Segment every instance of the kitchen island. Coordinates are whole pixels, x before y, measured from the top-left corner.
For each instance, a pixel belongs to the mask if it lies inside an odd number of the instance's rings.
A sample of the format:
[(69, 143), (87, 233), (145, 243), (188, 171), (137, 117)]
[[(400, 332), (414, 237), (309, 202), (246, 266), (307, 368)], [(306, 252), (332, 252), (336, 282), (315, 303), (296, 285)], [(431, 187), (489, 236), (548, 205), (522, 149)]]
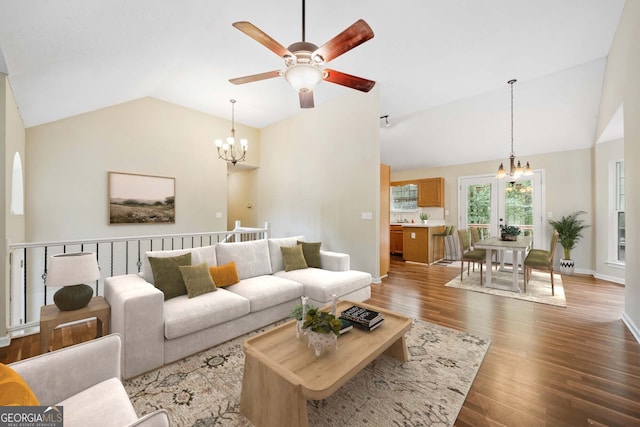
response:
[(444, 242), (435, 243), (433, 235), (444, 232), (444, 225), (438, 224), (407, 223), (403, 225), (403, 257), (405, 261), (431, 264), (438, 261), (444, 257)]

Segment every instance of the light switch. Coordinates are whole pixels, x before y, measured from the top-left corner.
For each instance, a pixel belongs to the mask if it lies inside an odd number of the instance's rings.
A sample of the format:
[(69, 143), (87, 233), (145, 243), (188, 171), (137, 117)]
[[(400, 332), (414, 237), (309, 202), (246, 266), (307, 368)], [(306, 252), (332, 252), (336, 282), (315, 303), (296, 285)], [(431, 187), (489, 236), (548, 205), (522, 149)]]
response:
[(216, 212), (216, 218), (222, 218), (223, 216), (222, 212)]
[(372, 212), (361, 212), (361, 219), (365, 220), (369, 220), (373, 219), (373, 216)]

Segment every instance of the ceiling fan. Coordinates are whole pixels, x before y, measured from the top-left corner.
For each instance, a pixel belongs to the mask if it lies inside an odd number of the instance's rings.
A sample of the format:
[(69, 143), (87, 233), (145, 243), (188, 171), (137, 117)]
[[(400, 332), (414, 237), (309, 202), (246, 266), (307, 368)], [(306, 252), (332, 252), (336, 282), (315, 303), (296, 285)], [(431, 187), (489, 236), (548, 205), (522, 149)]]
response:
[(299, 94), (300, 108), (314, 108), (313, 90), (318, 83), (323, 80), (365, 92), (373, 88), (376, 82), (323, 67), (323, 65), (372, 38), (374, 34), (372, 30), (364, 20), (360, 19), (320, 47), (305, 40), (305, 0), (302, 0), (302, 41), (294, 43), (286, 48), (264, 32), (249, 22), (245, 21), (236, 22), (232, 25), (278, 55), (284, 60), (286, 68), (282, 70), (276, 70), (232, 79), (228, 80), (234, 84), (243, 84), (283, 76)]

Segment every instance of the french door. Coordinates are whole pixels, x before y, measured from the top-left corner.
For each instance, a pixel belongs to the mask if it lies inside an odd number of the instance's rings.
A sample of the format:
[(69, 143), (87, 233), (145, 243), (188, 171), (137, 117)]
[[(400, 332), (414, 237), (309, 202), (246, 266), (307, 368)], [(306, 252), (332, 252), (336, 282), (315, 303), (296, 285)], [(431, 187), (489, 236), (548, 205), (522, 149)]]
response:
[[(483, 236), (489, 235), (493, 236), (498, 235), (500, 225), (512, 225), (520, 227), (524, 234), (533, 236), (533, 247), (540, 248), (547, 248), (547, 238), (544, 232), (544, 202), (543, 171), (535, 171), (532, 176), (523, 176), (511, 183), (506, 179), (498, 179), (494, 176), (472, 176), (459, 178), (458, 228), (463, 229), (474, 227), (479, 228)], [(511, 263), (510, 253), (506, 253), (507, 257), (506, 262)]]

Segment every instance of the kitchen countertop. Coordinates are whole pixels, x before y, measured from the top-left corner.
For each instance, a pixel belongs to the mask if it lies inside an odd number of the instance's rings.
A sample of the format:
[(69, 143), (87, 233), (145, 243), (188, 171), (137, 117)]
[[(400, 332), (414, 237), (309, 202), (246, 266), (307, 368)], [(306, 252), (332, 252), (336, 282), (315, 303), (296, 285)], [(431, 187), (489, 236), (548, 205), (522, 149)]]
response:
[(433, 223), (430, 222), (426, 224), (420, 223), (390, 223), (390, 225), (399, 225), (405, 227), (418, 227), (422, 228), (437, 227), (441, 227), (445, 225), (444, 222), (442, 223), (434, 221)]

